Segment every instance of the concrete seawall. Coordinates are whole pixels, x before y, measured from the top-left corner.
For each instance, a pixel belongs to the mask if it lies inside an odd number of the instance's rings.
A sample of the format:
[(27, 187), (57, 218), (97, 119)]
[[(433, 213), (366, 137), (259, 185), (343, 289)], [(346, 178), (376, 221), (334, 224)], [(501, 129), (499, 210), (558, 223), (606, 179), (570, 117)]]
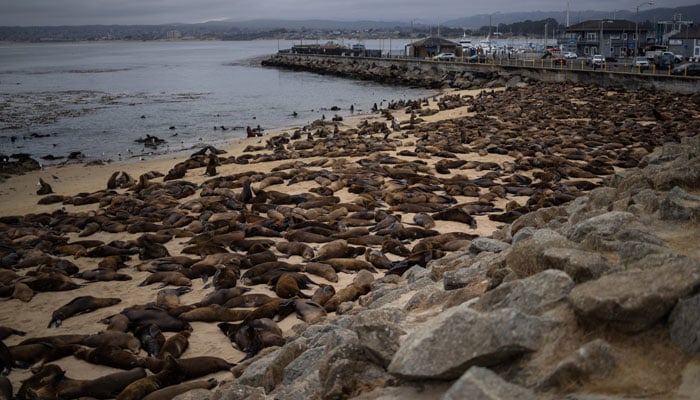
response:
[(665, 91), (689, 94), (700, 93), (700, 78), (689, 78), (675, 76), (627, 73), (612, 71), (595, 71), (575, 69), (568, 67), (545, 68), (536, 61), (530, 66), (514, 66), (494, 64), (470, 64), (455, 62), (438, 62), (426, 60), (352, 57), (290, 54), (280, 53), (263, 60), (262, 65), (376, 81), (384, 83), (418, 86), (432, 88), (450, 87), (464, 89), (511, 85), (521, 82), (533, 81), (580, 84), (594, 84), (615, 89)]

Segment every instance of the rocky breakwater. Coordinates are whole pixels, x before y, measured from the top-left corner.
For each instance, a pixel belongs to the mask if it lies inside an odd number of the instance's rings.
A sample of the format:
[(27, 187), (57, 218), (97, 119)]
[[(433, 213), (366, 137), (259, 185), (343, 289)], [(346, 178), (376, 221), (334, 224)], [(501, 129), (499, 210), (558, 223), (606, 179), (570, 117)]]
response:
[[(433, 62), (429, 61), (419, 62), (412, 60), (385, 60), (344, 57), (329, 57), (300, 55), (278, 54), (263, 60), (261, 64), (266, 66), (313, 72), (321, 74), (334, 75), (357, 79), (377, 81), (381, 83), (425, 87), (430, 88), (448, 88), (471, 89), (497, 87), (502, 86), (513, 79), (513, 73), (498, 69), (488, 68), (483, 65), (472, 66), (473, 68), (458, 67), (454, 64)], [(519, 77), (514, 81), (520, 81)]]

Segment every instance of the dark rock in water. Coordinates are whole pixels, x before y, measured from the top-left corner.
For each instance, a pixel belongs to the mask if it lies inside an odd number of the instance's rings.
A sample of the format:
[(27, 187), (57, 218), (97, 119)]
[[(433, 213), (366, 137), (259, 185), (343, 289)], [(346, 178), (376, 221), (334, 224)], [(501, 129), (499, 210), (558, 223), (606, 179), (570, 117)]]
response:
[[(136, 143), (140, 143), (147, 147), (151, 147), (154, 148), (162, 144), (166, 143), (166, 141), (156, 136), (154, 136), (147, 134), (145, 138), (140, 138), (135, 140)], [(175, 127), (171, 127), (172, 130)]]
[(680, 300), (673, 310), (669, 319), (671, 340), (688, 354), (692, 356), (696, 355), (700, 353), (700, 319), (697, 318), (700, 313), (700, 294), (693, 297)]
[(71, 152), (68, 156), (68, 159), (73, 160), (81, 159), (85, 157), (84, 156), (82, 152), (78, 151), (73, 151), (75, 152)]
[(468, 371), (459, 378), (441, 398), (441, 400), (456, 400), (469, 399), (492, 400), (508, 399), (533, 400), (538, 397), (530, 390), (517, 385), (511, 384), (489, 369), (480, 367), (471, 367)]
[(700, 261), (686, 258), (678, 258), (657, 267), (624, 271), (604, 276), (596, 280), (580, 284), (573, 289), (569, 297), (572, 305), (579, 316), (585, 321), (591, 323), (605, 323), (618, 330), (625, 332), (638, 332), (648, 329), (669, 313), (679, 299), (697, 291), (700, 286)]
[(41, 159), (49, 161), (57, 160), (65, 158), (64, 156), (55, 156), (50, 154), (42, 157), (41, 158)]
[(541, 345), (544, 323), (540, 318), (526, 315), (516, 309), (503, 309), (488, 313), (480, 313), (472, 309), (466, 303), (447, 310), (430, 320), (406, 337), (387, 369), (392, 374), (405, 379), (454, 379), (460, 376), (471, 366), (494, 366), (519, 355), (537, 350)]
[(576, 385), (580, 385), (594, 379), (606, 378), (617, 366), (617, 361), (611, 345), (601, 339), (597, 339), (584, 345), (575, 352), (560, 362), (548, 375), (537, 388), (544, 390), (555, 388), (565, 388), (569, 389)]

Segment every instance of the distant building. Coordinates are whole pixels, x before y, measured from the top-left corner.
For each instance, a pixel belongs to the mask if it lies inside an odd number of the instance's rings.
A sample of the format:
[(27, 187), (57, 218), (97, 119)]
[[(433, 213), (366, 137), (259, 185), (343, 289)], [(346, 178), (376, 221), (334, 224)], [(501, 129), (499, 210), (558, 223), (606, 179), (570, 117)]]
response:
[(697, 26), (687, 27), (674, 35), (669, 37), (668, 44), (668, 50), (676, 54), (682, 54), (686, 58), (691, 58), (700, 59), (700, 25)]
[(166, 38), (172, 40), (181, 38), (181, 34), (180, 31), (176, 30), (171, 30), (166, 32)]
[[(634, 21), (622, 20), (604, 20), (589, 20), (566, 28), (564, 35), (558, 41), (565, 51), (574, 51), (579, 54), (586, 55), (601, 54), (607, 57), (612, 56), (617, 57), (634, 56), (635, 52), (639, 55), (643, 55), (645, 46), (655, 44), (655, 37), (653, 28), (646, 24), (641, 23), (637, 25)], [(636, 33), (637, 28), (639, 33), (639, 39)], [(638, 44), (639, 49), (635, 48)]]
[(462, 48), (460, 44), (440, 37), (429, 37), (406, 45), (406, 55), (409, 57), (421, 58), (432, 57), (441, 53), (454, 53), (457, 57), (461, 57), (462, 53)]

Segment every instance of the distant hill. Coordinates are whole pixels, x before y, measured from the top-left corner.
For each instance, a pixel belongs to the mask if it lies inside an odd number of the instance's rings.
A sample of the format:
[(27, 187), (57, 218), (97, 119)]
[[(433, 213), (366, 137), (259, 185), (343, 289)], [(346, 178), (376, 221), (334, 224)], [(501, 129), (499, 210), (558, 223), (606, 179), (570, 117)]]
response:
[[(680, 14), (683, 20), (690, 20), (700, 24), (700, 4), (691, 6), (672, 8), (639, 8), (639, 20), (656, 22), (662, 20), (672, 20), (676, 14)], [(491, 22), (492, 26), (530, 20), (534, 21), (553, 18), (562, 24), (566, 24), (566, 10), (559, 11), (541, 11), (491, 14)], [(569, 21), (571, 25), (587, 20), (607, 18), (635, 20), (636, 8), (611, 12), (606, 12), (590, 10), (581, 11), (569, 10)], [(476, 29), (489, 24), (489, 13), (443, 21), (443, 25), (455, 28), (470, 29)]]

